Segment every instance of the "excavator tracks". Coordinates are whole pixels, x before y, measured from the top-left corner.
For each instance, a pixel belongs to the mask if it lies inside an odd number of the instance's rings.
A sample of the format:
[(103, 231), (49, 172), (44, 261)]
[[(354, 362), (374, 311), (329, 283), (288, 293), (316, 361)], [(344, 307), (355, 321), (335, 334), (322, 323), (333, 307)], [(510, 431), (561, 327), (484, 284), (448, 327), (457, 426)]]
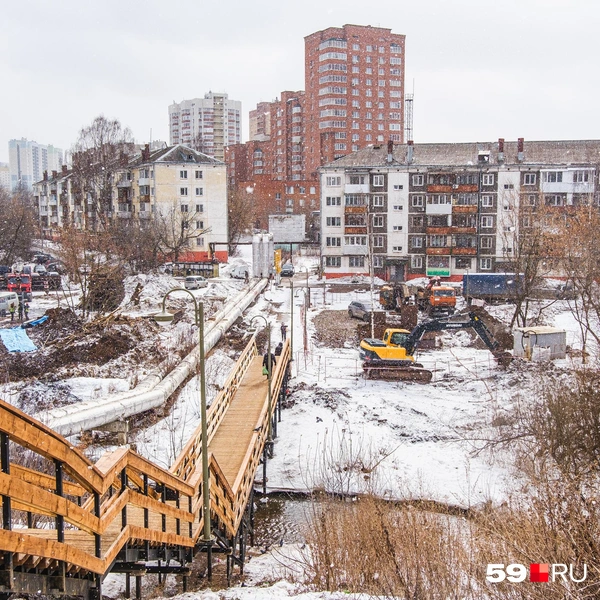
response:
[(417, 364), (413, 366), (387, 366), (383, 365), (372, 365), (363, 368), (366, 379), (382, 379), (396, 381), (405, 381), (424, 384), (430, 383), (433, 376), (432, 372)]

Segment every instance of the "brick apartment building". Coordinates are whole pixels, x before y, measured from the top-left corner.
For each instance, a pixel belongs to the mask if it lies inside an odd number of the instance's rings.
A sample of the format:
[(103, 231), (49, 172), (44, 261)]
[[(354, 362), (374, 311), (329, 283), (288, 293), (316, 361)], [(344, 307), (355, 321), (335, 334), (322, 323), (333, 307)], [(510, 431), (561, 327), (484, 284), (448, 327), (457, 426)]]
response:
[(506, 142), (501, 139), (493, 143), (420, 144), (395, 145), (391, 143), (364, 149), (321, 168), (321, 241), (322, 265), (327, 278), (369, 273), (371, 257), (374, 274), (384, 279), (401, 281), (423, 276), (439, 276), (458, 281), (466, 271), (494, 272), (511, 271), (519, 236), (550, 218), (563, 218), (568, 207), (599, 205), (600, 140), (578, 141)]
[(305, 36), (305, 88), (306, 94), (305, 127), (306, 169), (312, 178), (320, 166), (371, 144), (383, 143), (390, 139), (396, 143), (403, 142), (404, 106), (404, 74), (405, 36), (391, 33), (390, 29), (367, 26), (345, 25), (341, 28), (333, 27)]
[(346, 25), (340, 28), (329, 28), (305, 37), (306, 91), (283, 91), (280, 99), (270, 103), (260, 103), (250, 114), (250, 142), (229, 147), (225, 159), (228, 165), (230, 192), (241, 193), (251, 189), (254, 195), (256, 211), (256, 228), (267, 228), (268, 214), (287, 213), (305, 213), (309, 224), (313, 222), (318, 209), (320, 195), (318, 169), (321, 165), (364, 147), (390, 139), (398, 143), (403, 142), (404, 107), (404, 36), (391, 33), (390, 29), (367, 26)]

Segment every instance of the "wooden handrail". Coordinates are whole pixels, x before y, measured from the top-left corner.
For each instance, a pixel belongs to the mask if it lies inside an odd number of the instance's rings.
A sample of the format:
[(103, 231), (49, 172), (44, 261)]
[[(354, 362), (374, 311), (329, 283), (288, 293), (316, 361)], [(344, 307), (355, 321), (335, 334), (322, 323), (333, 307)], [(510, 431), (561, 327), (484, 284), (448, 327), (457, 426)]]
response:
[[(64, 561), (69, 567), (104, 575), (125, 544), (138, 541), (192, 548), (203, 534), (201, 483), (201, 434), (199, 425), (169, 471), (160, 467), (125, 446), (105, 455), (94, 465), (66, 440), (43, 424), (0, 399), (0, 430), (11, 441), (51, 461), (60, 468), (56, 476), (10, 462), (7, 472), (0, 473), (0, 503), (11, 501), (12, 508), (57, 519), (57, 523), (65, 523), (67, 537), (88, 536), (86, 546), (80, 548), (63, 540), (57, 529), (0, 529), (0, 552), (12, 552), (19, 555), (18, 564), (25, 564), (29, 556), (35, 565), (41, 560)], [(289, 341), (286, 342), (271, 379), (273, 405), (269, 409), (267, 389), (254, 435), (244, 457), (241, 470), (232, 486), (213, 455), (209, 454), (211, 493), (211, 511), (230, 536), (236, 536), (252, 488), (254, 476), (262, 455), (269, 425), (269, 410), (274, 411), (290, 355)], [(221, 422), (241, 382), (257, 353), (255, 338), (253, 336), (242, 353), (224, 388), (213, 402), (208, 413), (209, 441)], [(165, 488), (187, 499), (177, 507), (158, 493)], [(128, 509), (138, 515), (143, 511), (148, 528), (127, 521)], [(90, 550), (101, 538), (104, 545), (101, 556), (95, 556), (95, 550)], [(72, 480), (58, 480), (61, 471), (69, 475)], [(163, 524), (158, 530), (149, 524), (157, 519)], [(167, 518), (171, 524), (171, 531), (162, 531)], [(173, 520), (182, 525), (175, 528)]]

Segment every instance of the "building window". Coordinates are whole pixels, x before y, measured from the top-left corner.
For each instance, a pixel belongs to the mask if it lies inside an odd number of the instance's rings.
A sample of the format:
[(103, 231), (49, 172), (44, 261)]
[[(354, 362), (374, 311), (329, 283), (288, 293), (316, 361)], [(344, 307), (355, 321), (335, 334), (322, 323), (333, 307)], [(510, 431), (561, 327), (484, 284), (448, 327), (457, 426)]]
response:
[(326, 185), (329, 186), (341, 186), (341, 176), (327, 176), (326, 179)]
[(493, 228), (494, 224), (494, 220), (492, 216), (481, 216), (480, 224), (481, 228)]
[(448, 244), (448, 236), (442, 235), (429, 235), (429, 241), (428, 245), (431, 247), (446, 247)]
[(424, 182), (424, 175), (420, 174), (418, 175), (412, 175), (412, 185), (415, 186), (423, 186)]
[(393, 205), (393, 210), (395, 211), (399, 211), (403, 210), (403, 205)]
[(393, 231), (397, 231), (396, 232), (404, 230), (402, 225), (394, 225), (393, 227)]
[(325, 266), (328, 267), (341, 267), (341, 257), (325, 257)]
[(492, 259), (490, 258), (481, 258), (480, 261), (480, 269), (483, 270), (491, 270), (492, 268)]
[(494, 174), (483, 174), (482, 177), (482, 185), (485, 186), (493, 186), (494, 184)]
[(189, 206), (186, 204), (182, 204), (180, 207), (182, 213), (188, 213), (189, 211)]
[(380, 255), (377, 255), (373, 256), (373, 264), (374, 268), (383, 268), (384, 266), (384, 257)]
[(349, 267), (354, 268), (360, 267), (364, 267), (365, 257), (363, 256), (349, 256)]
[(493, 207), (493, 196), (489, 195), (482, 195), (481, 199), (481, 203), (482, 207)]
[(472, 262), (470, 258), (466, 258), (462, 257), (458, 258), (459, 257), (455, 258), (455, 268), (457, 269), (461, 269), (470, 270)]
[(483, 249), (491, 249), (493, 246), (493, 238), (488, 236), (484, 237), (481, 237), (480, 242), (480, 247)]
[(186, 187), (181, 187), (180, 190), (180, 195), (183, 196), (187, 196), (188, 194), (188, 188)]
[(188, 174), (187, 170), (180, 170), (180, 178), (183, 179), (187, 179), (188, 175)]
[(385, 245), (385, 238), (384, 236), (376, 235), (377, 236), (373, 236), (373, 247), (376, 248), (383, 248)]
[(564, 206), (566, 203), (566, 197), (558, 194), (553, 195), (544, 195), (545, 204), (548, 206)]
[(411, 267), (414, 269), (422, 269), (423, 265), (423, 257), (421, 256), (412, 256), (411, 259)]
[(558, 171), (554, 172), (544, 172), (544, 176), (543, 178), (544, 182), (553, 183), (558, 182), (562, 182), (562, 172)]
[(196, 212), (199, 213), (203, 213), (203, 205), (201, 204), (196, 204)]
[(203, 247), (204, 245), (204, 239), (203, 237), (200, 237), (196, 238), (196, 245), (200, 247)]
[(401, 246), (393, 246), (392, 249), (393, 252), (397, 253), (401, 253), (403, 249), (403, 247)]
[(508, 184), (504, 184), (504, 189), (508, 190), (513, 189), (514, 189), (514, 184), (510, 183), (506, 183)]
[(329, 226), (341, 226), (341, 218), (339, 217), (327, 217), (326, 220), (326, 225)]
[(537, 199), (535, 194), (528, 194), (526, 198), (526, 204), (529, 206), (536, 206)]
[(373, 198), (373, 206), (376, 207), (383, 207), (384, 205), (384, 196), (382, 195), (374, 195)]
[(536, 180), (537, 178), (535, 173), (525, 173), (524, 175), (523, 184), (526, 185), (534, 185), (536, 184)]
[(412, 248), (422, 248), (423, 246), (423, 237), (421, 236), (415, 236), (411, 238), (411, 244)]
[(341, 245), (341, 238), (339, 237), (326, 237), (326, 246), (331, 247), (340, 247)]
[(203, 188), (199, 187), (196, 187), (195, 190), (195, 195), (198, 196), (202, 196), (203, 194)]
[(589, 180), (589, 171), (585, 171), (579, 170), (573, 172), (573, 182), (576, 183), (581, 183), (588, 182)]
[(349, 178), (349, 183), (352, 185), (360, 185), (365, 184), (367, 178), (363, 175), (351, 175)]
[(367, 237), (365, 236), (345, 236), (345, 240), (344, 241), (345, 245), (350, 246), (366, 246), (367, 242)]
[(204, 230), (204, 222), (202, 221), (196, 221), (196, 229), (202, 230), (203, 228)]
[(424, 205), (424, 196), (420, 195), (414, 195), (416, 196), (412, 196), (411, 202), (413, 207), (423, 207)]
[(373, 218), (373, 227), (384, 227), (384, 219), (383, 215), (374, 215)]
[(326, 197), (326, 206), (341, 206), (341, 197)]

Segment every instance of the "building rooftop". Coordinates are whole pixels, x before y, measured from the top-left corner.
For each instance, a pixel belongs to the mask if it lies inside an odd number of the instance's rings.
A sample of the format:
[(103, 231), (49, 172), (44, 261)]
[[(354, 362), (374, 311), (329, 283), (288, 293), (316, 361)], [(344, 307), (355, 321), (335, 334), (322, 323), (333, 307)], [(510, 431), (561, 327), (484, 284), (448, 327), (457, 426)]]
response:
[[(600, 140), (548, 141), (529, 141), (524, 140), (522, 160), (518, 160), (518, 141), (504, 141), (503, 159), (499, 152), (499, 142), (434, 143), (413, 145), (411, 166), (433, 166), (442, 167), (500, 165), (572, 165), (600, 163)], [(409, 144), (394, 145), (390, 163), (387, 144), (383, 143), (365, 148), (334, 161), (321, 168), (328, 168), (408, 166)], [(486, 157), (485, 161), (480, 161), (480, 156)]]

